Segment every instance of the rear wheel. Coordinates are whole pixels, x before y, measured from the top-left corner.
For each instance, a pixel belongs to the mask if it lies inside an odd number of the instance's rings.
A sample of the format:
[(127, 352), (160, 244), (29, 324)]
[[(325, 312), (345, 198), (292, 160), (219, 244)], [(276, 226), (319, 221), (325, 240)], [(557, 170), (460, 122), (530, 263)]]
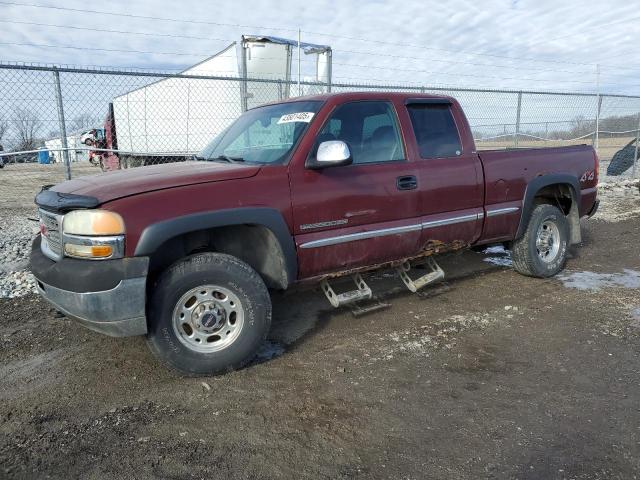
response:
[(569, 234), (569, 226), (566, 217), (557, 207), (542, 203), (534, 208), (524, 235), (513, 243), (512, 256), (514, 268), (520, 273), (524, 275), (543, 278), (553, 276), (563, 269), (566, 263)]
[(247, 264), (232, 256), (214, 253), (202, 253), (187, 258), (170, 267), (161, 277), (153, 294), (150, 307), (149, 330), (147, 338), (150, 349), (162, 362), (186, 375), (208, 375), (222, 373), (243, 367), (252, 359), (269, 331), (271, 319), (271, 304), (268, 291), (260, 276)]

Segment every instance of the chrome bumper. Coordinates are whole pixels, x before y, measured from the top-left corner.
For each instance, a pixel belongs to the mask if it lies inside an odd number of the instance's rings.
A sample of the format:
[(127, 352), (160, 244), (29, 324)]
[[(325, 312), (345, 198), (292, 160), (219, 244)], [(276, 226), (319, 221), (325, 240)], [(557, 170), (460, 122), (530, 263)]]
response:
[(61, 289), (48, 285), (37, 279), (37, 287), (40, 294), (57, 309), (66, 315), (76, 320), (84, 326), (90, 329), (107, 335), (116, 337), (142, 335), (147, 333), (147, 325), (145, 313), (145, 302), (146, 276), (137, 278), (123, 279), (112, 289), (103, 291), (79, 293)]

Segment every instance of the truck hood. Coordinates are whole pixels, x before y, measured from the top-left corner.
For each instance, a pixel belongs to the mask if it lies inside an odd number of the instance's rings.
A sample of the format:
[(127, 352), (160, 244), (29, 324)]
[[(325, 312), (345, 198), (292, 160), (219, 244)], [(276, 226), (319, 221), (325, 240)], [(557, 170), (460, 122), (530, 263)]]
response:
[(51, 188), (55, 192), (87, 196), (96, 198), (100, 204), (120, 198), (152, 191), (196, 184), (252, 177), (259, 172), (260, 166), (239, 163), (229, 164), (214, 162), (189, 161), (177, 163), (165, 164), (109, 172), (91, 176), (85, 176), (66, 181)]

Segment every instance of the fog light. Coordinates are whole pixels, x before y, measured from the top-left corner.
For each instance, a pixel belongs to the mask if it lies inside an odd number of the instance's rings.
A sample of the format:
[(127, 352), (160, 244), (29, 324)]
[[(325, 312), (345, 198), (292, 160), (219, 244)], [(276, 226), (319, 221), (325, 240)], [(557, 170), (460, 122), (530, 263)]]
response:
[(103, 258), (110, 257), (113, 253), (113, 247), (106, 245), (81, 245), (66, 243), (65, 246), (65, 254), (72, 257), (89, 258)]

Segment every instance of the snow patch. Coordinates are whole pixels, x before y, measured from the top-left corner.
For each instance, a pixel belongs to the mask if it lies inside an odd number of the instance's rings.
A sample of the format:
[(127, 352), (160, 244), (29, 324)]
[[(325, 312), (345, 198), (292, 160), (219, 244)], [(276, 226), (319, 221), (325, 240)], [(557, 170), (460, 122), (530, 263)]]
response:
[(596, 291), (605, 288), (619, 287), (636, 289), (640, 288), (640, 272), (624, 268), (623, 273), (599, 273), (587, 271), (579, 272), (575, 272), (568, 274), (559, 275), (558, 279), (562, 281), (564, 286), (568, 288), (572, 288), (580, 290), (592, 290)]
[(497, 245), (486, 248), (482, 253), (493, 255), (489, 257), (484, 258), (483, 261), (495, 265), (508, 267), (512, 266), (512, 262), (511, 255), (510, 251), (506, 250), (502, 245)]
[(487, 248), (483, 251), (483, 253), (490, 254), (508, 254), (508, 253), (502, 245), (494, 245), (496, 246), (491, 246)]

